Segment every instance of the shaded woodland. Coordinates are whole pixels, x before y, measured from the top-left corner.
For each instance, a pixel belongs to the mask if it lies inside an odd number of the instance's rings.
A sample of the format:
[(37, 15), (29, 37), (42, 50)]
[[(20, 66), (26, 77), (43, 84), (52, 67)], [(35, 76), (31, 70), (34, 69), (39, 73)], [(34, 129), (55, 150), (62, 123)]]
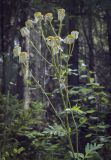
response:
[[(2, 0), (0, 3), (0, 156), (1, 160), (79, 160), (83, 160), (83, 156), (82, 153), (84, 153), (86, 144), (99, 144), (94, 148), (101, 149), (97, 152), (95, 152), (85, 159), (94, 160), (111, 160), (111, 1), (109, 0), (15, 0)], [(74, 45), (74, 49), (68, 61), (69, 67), (72, 74), (68, 73), (68, 85), (70, 89), (70, 101), (78, 127), (79, 140), (78, 141), (79, 151), (80, 155), (76, 146), (77, 139), (76, 134), (76, 126), (74, 129), (72, 119), (68, 110), (63, 111), (62, 103), (57, 88), (58, 84), (52, 76), (53, 72), (52, 68), (39, 56), (36, 53), (36, 49), (28, 43), (26, 39), (21, 36), (20, 29), (24, 26), (27, 19), (33, 20), (35, 12), (40, 12), (44, 15), (49, 12), (52, 12), (57, 19), (56, 11), (61, 8), (64, 8), (66, 12), (66, 16), (63, 22), (63, 28), (61, 34), (63, 38), (72, 31), (75, 30), (79, 32), (79, 36)], [(13, 49), (16, 45), (20, 45), (23, 51), (26, 51), (30, 53), (30, 60), (29, 67), (35, 78), (37, 80), (47, 93), (45, 96), (32, 78), (25, 84), (22, 72), (22, 67), (17, 58), (14, 58)], [(31, 39), (43, 57), (44, 56), (51, 63), (51, 57), (45, 44), (42, 36), (41, 38), (39, 25), (36, 25), (36, 30), (31, 30)], [(70, 150), (66, 134), (59, 121), (55, 115), (53, 110), (50, 106), (50, 101), (54, 103), (56, 107), (55, 107), (63, 121), (66, 122), (64, 116), (67, 113), (70, 124), (72, 144), (76, 154), (73, 155), (73, 151)], [(52, 35), (50, 28), (47, 24), (43, 26), (47, 28), (46, 35)], [(58, 25), (56, 20), (53, 23), (56, 32)], [(47, 100), (47, 94), (50, 99), (49, 103)]]

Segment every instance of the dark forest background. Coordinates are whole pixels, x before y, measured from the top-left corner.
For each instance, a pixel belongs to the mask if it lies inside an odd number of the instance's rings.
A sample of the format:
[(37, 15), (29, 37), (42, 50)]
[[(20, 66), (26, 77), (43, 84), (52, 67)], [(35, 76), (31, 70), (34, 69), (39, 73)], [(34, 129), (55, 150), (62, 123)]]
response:
[[(95, 106), (99, 110), (96, 114), (91, 120), (91, 124), (95, 124), (98, 120), (98, 117), (104, 120), (102, 124), (103, 128), (99, 127), (104, 130), (99, 132), (97, 129), (91, 130), (92, 134), (94, 131), (94, 138), (98, 141), (99, 133), (103, 132), (101, 137), (104, 142), (109, 144), (103, 149), (102, 154), (105, 160), (111, 160), (111, 137), (111, 128), (103, 125), (111, 125), (111, 107), (110, 103), (111, 93), (111, 0), (1, 0), (0, 5), (0, 94), (1, 98), (0, 105), (6, 101), (2, 96), (6, 96), (10, 93), (11, 96), (16, 96), (16, 99), (23, 100), (24, 98), (24, 87), (23, 78), (20, 73), (21, 67), (17, 60), (13, 57), (13, 49), (15, 45), (20, 44), (22, 48), (26, 49), (24, 40), (20, 34), (20, 28), (24, 26), (25, 22), (28, 18), (33, 19), (33, 16), (36, 11), (40, 11), (44, 14), (50, 12), (56, 13), (57, 9), (62, 8), (66, 10), (67, 15), (65, 21), (65, 26), (62, 34), (64, 35), (69, 33), (73, 30), (77, 30), (79, 33), (79, 38), (76, 42), (72, 56), (69, 61), (69, 64), (71, 64), (71, 68), (78, 71), (82, 75), (81, 78), (76, 74), (69, 76), (68, 81), (70, 86), (76, 87), (76, 89), (82, 85), (86, 86), (87, 83), (92, 80), (96, 84), (103, 86), (99, 88), (101, 90), (98, 94), (95, 93), (90, 96), (89, 102), (84, 100), (84, 105), (90, 106)], [(32, 98), (33, 96), (35, 101), (40, 96), (38, 92), (34, 90), (32, 93)], [(86, 142), (91, 139), (89, 134), (88, 140), (83, 138), (80, 144), (81, 148), (82, 148)], [(52, 117), (51, 115), (52, 111), (48, 110), (46, 116), (50, 122)], [(87, 124), (82, 131), (82, 137), (88, 133)], [(101, 107), (98, 96), (103, 96), (104, 106)], [(50, 92), (53, 90), (50, 87), (52, 82), (50, 78), (48, 83), (47, 81), (47, 87)], [(30, 149), (34, 150), (34, 153), (31, 151), (31, 155), (26, 156), (24, 160), (28, 160), (36, 151), (32, 148)], [(22, 134), (22, 138), (26, 140), (25, 145), (30, 145), (30, 140), (25, 139)], [(33, 66), (32, 64), (32, 71), (36, 65), (37, 68), (39, 62), (35, 61)], [(42, 49), (43, 55), (46, 51), (44, 45)], [(43, 70), (41, 71), (37, 69), (38, 75), (40, 75)], [(76, 101), (77, 97), (74, 96), (70, 98)], [(92, 102), (95, 95), (96, 99), (96, 102)], [(20, 135), (17, 135), (18, 140), (20, 136), (20, 141), (22, 141)], [(0, 111), (5, 114), (2, 108)], [(86, 67), (82, 71), (81, 67)], [(83, 93), (87, 92), (84, 88)], [(86, 74), (90, 74), (90, 81), (88, 75)], [(90, 100), (92, 104), (88, 105)], [(105, 108), (104, 105), (108, 107)], [(108, 97), (108, 100), (105, 98)], [(97, 92), (98, 88), (96, 88)], [(40, 125), (38, 128), (40, 129)]]
[[(20, 1), (6, 0), (2, 0), (0, 4), (0, 62), (0, 87), (2, 93), (7, 93), (11, 81), (17, 84), (14, 88), (14, 94), (19, 92), (17, 86), (20, 84), (17, 79), (17, 65), (14, 61), (12, 57), (12, 52), (13, 48), (16, 43), (23, 43), (20, 34), (20, 29), (24, 24), (27, 18), (33, 18), (33, 13), (36, 11), (41, 11), (44, 13), (52, 11), (56, 12), (57, 8), (61, 7), (65, 9), (67, 14), (67, 21), (66, 19), (67, 27), (68, 28), (67, 33), (74, 29), (79, 31), (79, 38), (78, 43), (75, 48), (75, 53), (70, 61), (73, 65), (74, 68), (78, 68), (78, 63), (79, 59), (83, 59), (86, 64), (90, 70), (95, 72), (97, 81), (98, 82), (103, 85), (107, 88), (110, 93), (111, 91), (111, 79), (110, 81), (111, 73), (111, 0), (90, 0), (92, 1), (84, 0), (72, 0), (67, 1), (63, 0), (62, 1), (56, 0), (43, 0), (45, 1), (37, 0), (28, 1), (26, 0)], [(79, 84), (76, 79), (73, 83)]]

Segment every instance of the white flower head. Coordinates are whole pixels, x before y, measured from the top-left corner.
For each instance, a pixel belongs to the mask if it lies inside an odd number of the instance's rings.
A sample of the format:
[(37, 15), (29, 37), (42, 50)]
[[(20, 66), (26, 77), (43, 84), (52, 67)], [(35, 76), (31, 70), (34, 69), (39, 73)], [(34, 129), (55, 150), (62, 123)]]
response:
[(13, 52), (15, 57), (19, 56), (21, 52), (21, 47), (18, 45), (14, 47)]
[(69, 44), (73, 44), (75, 40), (75, 36), (71, 34), (69, 34), (69, 36), (68, 34), (64, 40), (64, 43)]
[(36, 24), (37, 23), (42, 21), (43, 20), (43, 16), (41, 12), (37, 12), (34, 14), (35, 20)]
[(22, 36), (23, 37), (29, 37), (30, 33), (30, 32), (27, 27), (23, 27), (23, 29), (22, 27), (20, 31)]
[(45, 16), (45, 22), (49, 21), (50, 23), (53, 19), (53, 14), (51, 13), (47, 13)]
[(22, 63), (26, 63), (29, 57), (28, 53), (26, 52), (21, 52), (19, 56), (19, 62)]
[(54, 41), (54, 36), (50, 36), (46, 38), (47, 45), (51, 47), (53, 47), (55, 42)]
[(62, 22), (65, 16), (65, 10), (63, 9), (58, 9), (58, 20)]
[(71, 109), (70, 108), (66, 108), (65, 111), (66, 113), (70, 113), (71, 111)]
[(60, 45), (62, 39), (58, 36), (48, 36), (50, 37), (46, 38), (47, 44), (51, 47), (55, 46), (56, 45)]
[(28, 19), (25, 23), (26, 27), (30, 29), (33, 28), (34, 28), (34, 22), (32, 20)]
[(58, 51), (62, 51), (61, 44), (62, 39), (58, 36), (53, 37), (55, 36), (48, 36), (50, 37), (46, 38), (47, 45), (50, 46), (53, 52), (53, 54), (56, 54), (60, 52)]
[(76, 36), (75, 37), (75, 39), (78, 39), (79, 33), (78, 31), (72, 31), (71, 34), (72, 35)]
[(54, 37), (55, 41), (55, 44), (59, 46), (60, 46), (62, 40), (61, 37), (57, 36)]

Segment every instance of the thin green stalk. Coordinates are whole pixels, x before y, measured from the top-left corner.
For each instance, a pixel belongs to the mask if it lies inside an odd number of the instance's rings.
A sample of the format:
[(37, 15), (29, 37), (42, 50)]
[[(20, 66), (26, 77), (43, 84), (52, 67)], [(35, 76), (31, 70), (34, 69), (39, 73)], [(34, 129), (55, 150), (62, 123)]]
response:
[[(73, 112), (71, 111), (72, 118), (75, 126), (76, 134), (76, 144), (77, 156), (78, 159), (79, 148), (78, 141), (79, 134), (78, 133), (78, 127), (76, 122), (74, 116)], [(69, 104), (70, 110), (71, 108), (71, 106), (68, 94), (67, 97)]]
[[(67, 133), (69, 143), (72, 151), (73, 157), (75, 157), (74, 154), (74, 150), (71, 139), (70, 134), (70, 128), (69, 123), (68, 114), (66, 111), (66, 123), (67, 129), (68, 135)], [(56, 73), (56, 75), (59, 81), (59, 85), (61, 83), (60, 80), (59, 76), (60, 77), (59, 73), (60, 75), (60, 72), (58, 70), (58, 65), (56, 65), (55, 60), (56, 59), (53, 60), (54, 64)], [(65, 98), (62, 90), (60, 86), (60, 92), (61, 94), (64, 107), (65, 111), (67, 108), (67, 100), (65, 103)]]
[[(70, 107), (71, 110), (71, 106), (68, 93), (68, 88), (65, 88), (66, 96), (67, 94), (66, 99), (66, 103), (65, 101), (63, 93), (61, 89), (60, 87), (60, 92), (62, 96), (62, 99), (65, 109), (69, 107)], [(79, 154), (78, 147), (78, 129), (77, 124), (74, 117), (73, 112), (71, 112), (72, 117), (76, 131), (76, 143), (77, 157), (78, 159), (78, 152)], [(66, 65), (67, 75), (66, 79), (67, 77), (66, 81), (66, 85), (65, 85), (63, 81), (64, 86), (66, 86), (68, 85), (68, 60)], [(67, 121), (67, 125), (69, 128), (68, 124), (69, 126), (69, 121), (67, 116), (66, 114)], [(69, 47), (69, 53), (71, 53), (71, 44)], [(62, 83), (60, 81), (59, 79), (59, 83)], [(56, 65), (59, 66), (59, 63)], [(60, 73), (59, 70), (58, 73)], [(60, 76), (61, 75), (57, 76), (60, 77)]]
[[(68, 137), (69, 143), (72, 151), (73, 157), (75, 157), (74, 153), (74, 149), (72, 143), (70, 135), (70, 128), (69, 124), (68, 113), (66, 111), (66, 121), (67, 125)], [(65, 111), (67, 108), (67, 107), (64, 97), (63, 93), (60, 87), (60, 91), (62, 98), (62, 99), (64, 106)]]
[(60, 121), (64, 128), (65, 130), (65, 126), (63, 122), (63, 121), (57, 112), (55, 108), (50, 100), (48, 96), (42, 87), (36, 79), (32, 74), (30, 71), (31, 75), (31, 76), (33, 79), (37, 84), (43, 93), (46, 97), (54, 111), (56, 115)]
[[(78, 147), (79, 149), (78, 144), (78, 127), (76, 122), (75, 119), (73, 112), (71, 111), (72, 118), (75, 126), (76, 134), (76, 143), (77, 157), (78, 160), (78, 156), (79, 151)], [(73, 50), (74, 46), (74, 42), (72, 47), (72, 49), (70, 44), (69, 46), (69, 55), (72, 55)], [(67, 96), (68, 103), (71, 110), (71, 104), (69, 98), (68, 92), (68, 88), (66, 88)], [(68, 76), (68, 60), (67, 63), (66, 67), (67, 65), (67, 78)], [(68, 78), (66, 82), (68, 85)]]
[[(55, 69), (57, 78), (58, 78), (59, 82), (60, 83), (61, 83), (60, 80), (60, 71), (58, 67), (59, 67), (59, 59), (57, 54), (56, 56), (56, 60), (55, 62), (55, 58), (52, 52), (48, 46), (46, 42), (45, 36), (44, 35), (43, 30), (41, 27), (42, 35), (42, 36), (45, 42), (48, 49), (52, 56), (53, 65)], [(74, 150), (71, 139), (70, 134), (70, 129), (69, 131), (70, 127), (69, 124), (68, 113), (66, 113), (66, 119), (67, 127), (68, 135), (68, 139), (73, 155), (73, 157), (75, 157), (74, 154)], [(65, 98), (63, 93), (60, 87), (60, 91), (62, 98), (62, 99), (65, 109), (69, 106), (69, 101), (70, 103), (68, 93), (66, 92), (67, 97), (66, 97), (67, 99), (65, 103)], [(78, 132), (77, 128), (78, 130), (77, 126), (73, 113), (71, 112), (74, 123), (76, 130), (76, 138), (77, 152), (77, 156), (78, 154)], [(55, 113), (57, 114), (55, 115), (58, 115), (57, 112), (54, 107), (52, 103), (47, 95), (41, 87), (40, 83), (39, 86), (42, 90), (43, 92), (46, 96), (48, 100), (53, 108)], [(69, 47), (69, 52), (70, 56), (73, 50), (74, 44), (71, 49), (71, 44)], [(60, 24), (58, 35), (60, 35), (62, 27), (62, 24)], [(52, 25), (52, 23), (50, 23), (50, 25), (55, 35), (57, 35)], [(68, 63), (67, 61), (67, 67), (66, 65), (67, 69), (67, 76), (68, 74)], [(68, 78), (66, 82), (67, 84), (68, 82)], [(71, 109), (71, 106), (70, 107)]]
[(47, 48), (51, 55), (52, 55), (52, 54), (51, 50), (47, 44), (46, 39), (44, 34), (43, 29), (41, 29), (42, 35), (43, 38)]
[[(66, 131), (65, 126), (61, 118), (55, 109), (55, 108), (50, 100), (48, 96), (42, 87), (33, 75), (31, 71), (29, 71), (31, 76), (33, 79), (37, 84), (43, 93), (46, 97), (50, 104), (56, 115), (60, 121)], [(26, 64), (24, 62), (24, 64), (26, 68)]]
[(75, 158), (75, 155), (74, 152), (75, 154), (74, 149), (71, 138), (70, 132), (69, 128), (70, 129), (69, 123), (68, 114), (66, 114), (67, 122), (68, 135), (68, 138), (71, 149), (72, 150), (73, 158)]
[(52, 24), (52, 22), (49, 22), (52, 30), (56, 37), (57, 35), (57, 33), (56, 33), (54, 28)]
[(43, 58), (41, 59), (43, 59), (50, 65), (52, 65), (52, 63), (50, 63), (46, 58), (45, 60), (44, 56), (42, 56), (42, 54), (40, 52), (31, 40), (29, 41), (30, 43), (37, 52), (39, 55), (40, 56)]

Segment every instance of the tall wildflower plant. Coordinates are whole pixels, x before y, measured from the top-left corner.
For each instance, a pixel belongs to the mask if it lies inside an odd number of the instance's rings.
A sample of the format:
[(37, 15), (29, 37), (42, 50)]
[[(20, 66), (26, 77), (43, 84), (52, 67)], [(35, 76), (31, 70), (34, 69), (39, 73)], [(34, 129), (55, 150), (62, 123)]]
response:
[[(48, 13), (44, 15), (43, 16), (41, 12), (36, 12), (34, 15), (34, 20), (27, 20), (24, 27), (21, 30), (21, 35), (26, 38), (26, 41), (28, 38), (28, 43), (33, 46), (39, 56), (44, 60), (44, 63), (46, 63), (53, 69), (54, 73), (53, 78), (57, 80), (59, 85), (58, 89), (61, 99), (63, 106), (63, 110), (65, 118), (61, 116), (63, 114), (61, 114), (57, 111), (57, 107), (55, 107), (49, 96), (44, 89), (40, 83), (34, 76), (31, 71), (29, 67), (29, 61), (30, 53), (28, 52), (22, 52), (20, 46), (15, 46), (14, 50), (13, 52), (16, 57), (19, 57), (19, 61), (23, 67), (22, 67), (24, 75), (24, 80), (28, 81), (29, 75), (38, 86), (41, 90), (44, 95), (52, 108), (56, 116), (60, 122), (66, 134), (66, 135), (70, 148), (71, 157), (74, 159), (78, 160), (83, 159), (87, 159), (84, 154), (80, 153), (79, 152), (79, 147), (78, 142), (79, 138), (78, 131), (78, 126), (75, 118), (74, 109), (78, 112), (82, 111), (76, 106), (71, 106), (69, 95), (70, 95), (70, 89), (68, 85), (68, 74), (72, 74), (72, 70), (69, 68), (69, 64), (68, 63), (73, 51), (75, 42), (78, 38), (79, 34), (79, 32), (74, 30), (69, 34), (65, 36), (65, 38), (61, 37), (61, 33), (65, 16), (65, 10), (63, 9), (58, 9), (57, 14), (58, 14), (58, 18), (59, 26), (57, 31), (54, 27), (53, 22), (54, 18), (53, 13)], [(34, 44), (34, 43), (30, 38), (30, 33), (31, 35), (30, 29), (36, 30), (35, 29), (34, 25), (38, 25), (40, 29), (41, 36), (45, 43), (50, 55), (51, 59), (49, 62), (47, 58), (42, 55), (38, 49)], [(72, 133), (72, 130), (70, 124), (70, 122), (71, 118), (73, 122), (73, 126), (75, 133), (75, 137), (76, 141), (74, 143), (71, 137)], [(51, 32), (50, 31), (51, 34), (47, 36), (46, 34), (47, 32), (47, 24), (50, 28)], [(96, 145), (95, 143), (95, 148), (99, 148)], [(89, 149), (90, 151), (90, 147), (89, 145)]]

